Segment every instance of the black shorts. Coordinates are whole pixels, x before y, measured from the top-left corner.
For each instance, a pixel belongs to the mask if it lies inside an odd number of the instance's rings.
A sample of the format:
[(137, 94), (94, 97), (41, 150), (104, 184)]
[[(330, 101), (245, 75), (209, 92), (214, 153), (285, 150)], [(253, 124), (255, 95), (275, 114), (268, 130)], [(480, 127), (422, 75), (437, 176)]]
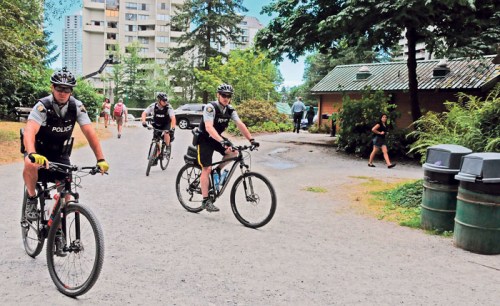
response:
[(214, 151), (219, 152), (223, 157), (225, 154), (225, 149), (219, 142), (212, 138), (208, 138), (200, 137), (198, 145), (198, 163), (203, 167), (209, 167), (212, 163), (212, 159)]

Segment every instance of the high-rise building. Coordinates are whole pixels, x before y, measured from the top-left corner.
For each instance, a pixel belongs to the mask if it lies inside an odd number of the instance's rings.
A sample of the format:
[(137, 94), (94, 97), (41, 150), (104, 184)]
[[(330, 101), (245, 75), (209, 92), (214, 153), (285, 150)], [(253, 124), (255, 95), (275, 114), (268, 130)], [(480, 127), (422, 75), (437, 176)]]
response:
[[(407, 60), (408, 58), (408, 42), (405, 36), (406, 32), (406, 31), (407, 30), (403, 31), (402, 36), (398, 43), (398, 44), (401, 48), (401, 51), (395, 56), (395, 60), (401, 61), (403, 60)], [(415, 47), (416, 51), (416, 59), (417, 61), (422, 60), (427, 60), (434, 59), (434, 56), (426, 50), (426, 44), (423, 42), (417, 42)]]
[(62, 32), (62, 65), (77, 76), (81, 76), (83, 74), (82, 65), (82, 17), (81, 12), (74, 15), (65, 16), (64, 21), (64, 26)]
[[(112, 0), (83, 0), (83, 74), (86, 75), (97, 71), (108, 57), (108, 54), (120, 48), (119, 52), (126, 55), (126, 46), (137, 41), (140, 45), (140, 53), (142, 57), (155, 60), (159, 64), (165, 63), (167, 56), (162, 50), (178, 46), (177, 40), (184, 33), (168, 25), (173, 14), (184, 2), (184, 0), (130, 0), (126, 1)], [(255, 17), (245, 17), (239, 26), (244, 30), (238, 42), (227, 43), (221, 52), (227, 53), (232, 49), (245, 48), (251, 45), (257, 31), (263, 27)], [(92, 78), (95, 87), (102, 88), (106, 92), (106, 88), (113, 84), (102, 84), (98, 74)]]
[(225, 47), (213, 45), (214, 49), (216, 47), (221, 52), (228, 54), (231, 50), (238, 49), (245, 49), (252, 46), (256, 35), (258, 31), (263, 28), (263, 26), (256, 17), (245, 16), (241, 22), (240, 22), (239, 26), (242, 31), (242, 33), (239, 37), (238, 41), (234, 42), (226, 42)]
[[(120, 48), (120, 52), (125, 54), (127, 45), (137, 41), (141, 47), (140, 52), (143, 57), (154, 60), (160, 64), (165, 62), (166, 56), (160, 49), (165, 48), (176, 47), (178, 38), (183, 33), (167, 25), (176, 6), (183, 5), (184, 0), (134, 0), (126, 1), (112, 0), (83, 0), (83, 73), (87, 75), (98, 70), (111, 52)], [(93, 80), (96, 87), (101, 88), (106, 86), (100, 82), (98, 74)]]

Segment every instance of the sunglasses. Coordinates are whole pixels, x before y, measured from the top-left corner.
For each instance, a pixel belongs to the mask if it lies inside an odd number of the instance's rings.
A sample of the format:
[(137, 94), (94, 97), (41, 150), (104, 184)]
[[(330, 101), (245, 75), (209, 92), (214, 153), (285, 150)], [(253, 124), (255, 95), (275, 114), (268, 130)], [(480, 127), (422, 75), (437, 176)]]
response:
[(228, 99), (232, 98), (232, 95), (230, 94), (226, 94), (220, 93), (220, 96), (223, 98), (228, 98)]
[(64, 93), (70, 93), (74, 90), (70, 87), (66, 87), (56, 86), (54, 88), (57, 92)]

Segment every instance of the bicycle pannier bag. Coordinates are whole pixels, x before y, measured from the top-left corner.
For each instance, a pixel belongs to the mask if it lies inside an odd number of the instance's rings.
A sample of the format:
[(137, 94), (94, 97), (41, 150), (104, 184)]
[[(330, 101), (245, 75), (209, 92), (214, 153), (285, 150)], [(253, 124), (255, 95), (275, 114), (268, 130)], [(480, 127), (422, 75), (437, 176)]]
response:
[(197, 127), (192, 130), (193, 137), (192, 144), (193, 146), (197, 146), (199, 141), (199, 137), (201, 133), (200, 129)]

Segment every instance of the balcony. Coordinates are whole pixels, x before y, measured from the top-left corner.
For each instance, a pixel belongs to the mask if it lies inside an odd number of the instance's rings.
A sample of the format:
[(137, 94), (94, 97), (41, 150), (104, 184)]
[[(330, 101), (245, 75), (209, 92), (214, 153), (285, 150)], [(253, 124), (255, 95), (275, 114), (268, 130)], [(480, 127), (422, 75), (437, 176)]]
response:
[(84, 33), (85, 32), (102, 33), (104, 33), (104, 26), (102, 25), (98, 26), (89, 24), (87, 24), (83, 26)]
[(105, 1), (101, 2), (97, 2), (89, 0), (83, 0), (83, 8), (94, 10), (104, 10), (105, 8)]
[(139, 36), (150, 37), (154, 37), (155, 35), (155, 30), (146, 30), (142, 31), (138, 31), (137, 34)]

